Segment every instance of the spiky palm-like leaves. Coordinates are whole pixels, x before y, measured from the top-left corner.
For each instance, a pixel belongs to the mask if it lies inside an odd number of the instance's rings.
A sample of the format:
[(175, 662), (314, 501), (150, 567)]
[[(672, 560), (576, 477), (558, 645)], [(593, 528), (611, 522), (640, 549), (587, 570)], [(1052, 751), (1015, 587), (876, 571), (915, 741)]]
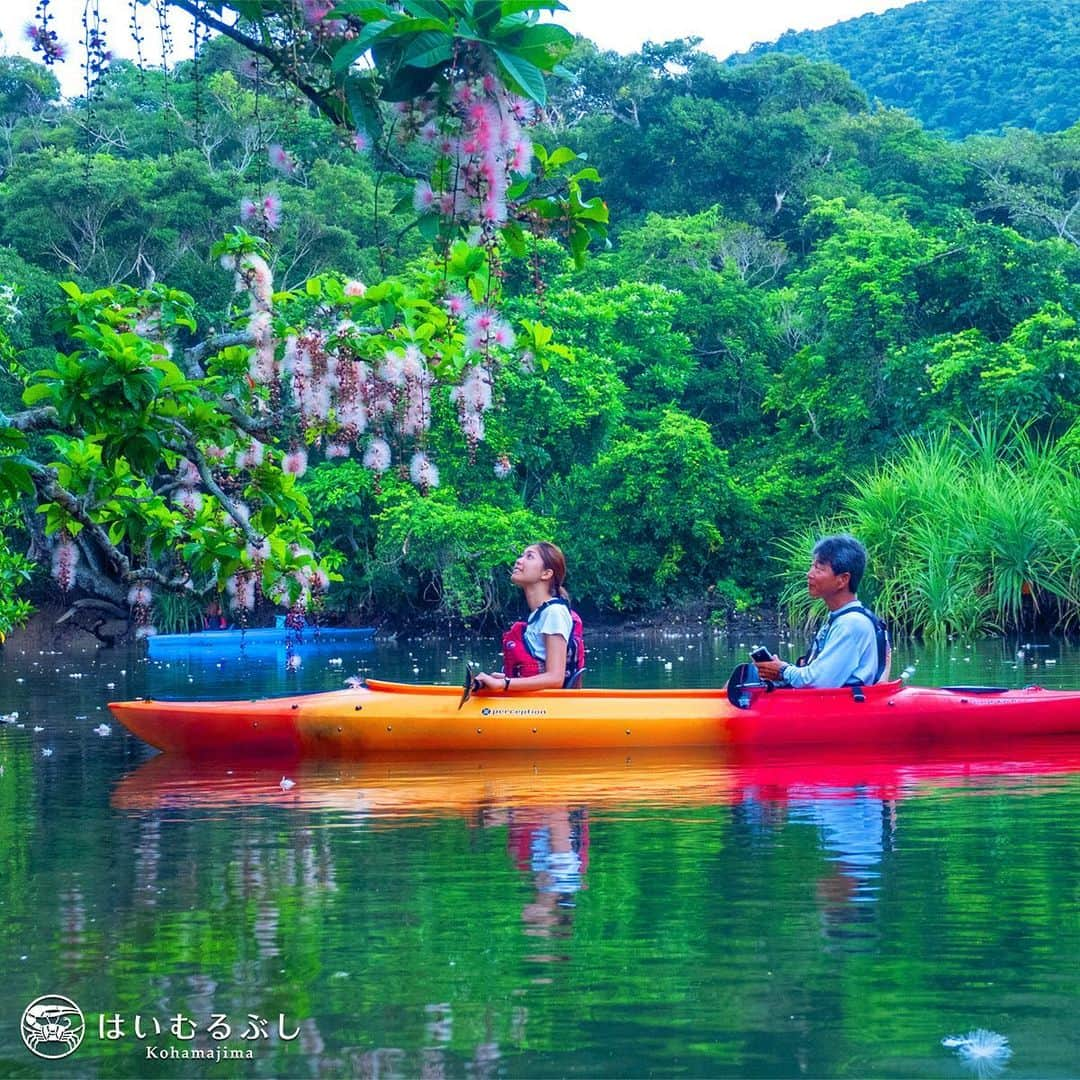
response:
[[(883, 617), (895, 627), (934, 637), (1018, 628), (1031, 618), (1049, 618), (1065, 625), (1080, 619), (1080, 479), (1062, 451), (1050, 441), (1035, 439), (1022, 427), (981, 422), (921, 440), (908, 439), (897, 456), (856, 481), (842, 514), (831, 526), (854, 533), (866, 544), (870, 560), (866, 582), (860, 591)], [(814, 539), (825, 527), (781, 543), (789, 583), (782, 600), (794, 623), (810, 622), (813, 606), (800, 582)]]

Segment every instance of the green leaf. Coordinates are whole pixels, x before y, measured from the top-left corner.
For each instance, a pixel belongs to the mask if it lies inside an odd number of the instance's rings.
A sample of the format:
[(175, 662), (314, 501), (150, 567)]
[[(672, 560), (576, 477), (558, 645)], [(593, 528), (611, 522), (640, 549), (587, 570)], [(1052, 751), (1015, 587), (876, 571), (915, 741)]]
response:
[(442, 20), (449, 18), (449, 13), (444, 5), (437, 0), (403, 0), (402, 7), (416, 17), (429, 17)]
[(502, 228), (502, 235), (509, 249), (515, 256), (524, 257), (527, 250), (524, 232), (519, 223), (511, 221)]
[(43, 400), (53, 398), (54, 394), (54, 388), (52, 384), (48, 383), (37, 383), (26, 388), (22, 396), (23, 402), (27, 405), (32, 405)]
[(429, 213), (420, 217), (417, 222), (418, 233), (427, 241), (433, 241), (439, 234), (441, 222), (439, 216), (433, 213)]
[(552, 45), (571, 47), (574, 41), (574, 35), (564, 27), (554, 23), (541, 23), (527, 26), (522, 32), (517, 42), (517, 48), (533, 50), (539, 48), (546, 48)]
[(557, 148), (548, 155), (545, 164), (545, 171), (552, 172), (569, 163), (578, 160), (579, 156), (575, 151), (566, 146), (562, 146)]
[(493, 51), (501, 66), (514, 85), (527, 97), (542, 105), (546, 103), (546, 86), (542, 71), (534, 64), (522, 58), (505, 48), (495, 47)]
[(417, 35), (416, 39), (408, 45), (403, 54), (403, 61), (410, 66), (422, 68), (432, 68), (448, 62), (453, 56), (453, 37), (441, 31), (426, 31)]
[(430, 18), (403, 18), (392, 22), (388, 28), (382, 32), (382, 37), (387, 38), (401, 37), (412, 34), (435, 31), (445, 34), (451, 34), (451, 27), (442, 20)]
[(504, 13), (502, 0), (474, 0), (472, 7), (472, 15), (478, 29), (483, 33), (489, 33)]
[(580, 269), (583, 267), (590, 238), (588, 231), (582, 225), (575, 223), (571, 229), (569, 237), (569, 246), (576, 268)]
[(589, 166), (572, 175), (569, 179), (575, 181), (586, 181), (601, 182), (601, 177), (598, 171), (595, 167)]
[(559, 0), (502, 0), (501, 11), (504, 17), (520, 12), (537, 11), (565, 11), (570, 10)]
[(386, 21), (380, 21), (367, 24), (354, 39), (347, 42), (335, 53), (331, 65), (332, 74), (339, 79), (348, 72), (353, 63), (366, 52), (391, 24)]

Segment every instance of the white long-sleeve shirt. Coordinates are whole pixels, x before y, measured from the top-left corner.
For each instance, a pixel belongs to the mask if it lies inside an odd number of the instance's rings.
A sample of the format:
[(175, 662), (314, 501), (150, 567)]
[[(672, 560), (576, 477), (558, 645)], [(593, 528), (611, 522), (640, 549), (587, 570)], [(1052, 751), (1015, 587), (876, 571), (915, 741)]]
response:
[(844, 611), (862, 606), (857, 599), (831, 613), (827, 621), (818, 632), (812, 652), (813, 658), (803, 668), (789, 663), (782, 670), (782, 679), (788, 685), (794, 687), (840, 687), (859, 679), (866, 685), (874, 682), (878, 666), (877, 637), (872, 620), (858, 614), (839, 618)]

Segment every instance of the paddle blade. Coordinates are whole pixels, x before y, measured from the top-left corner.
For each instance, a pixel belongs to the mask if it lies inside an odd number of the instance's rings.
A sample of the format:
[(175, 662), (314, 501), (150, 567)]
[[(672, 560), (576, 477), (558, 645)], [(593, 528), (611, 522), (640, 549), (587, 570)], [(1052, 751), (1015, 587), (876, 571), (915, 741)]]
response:
[(758, 673), (755, 665), (748, 663), (743, 663), (736, 666), (727, 684), (727, 693), (729, 702), (735, 707), (741, 709), (748, 709), (752, 702), (752, 690), (761, 689), (764, 685)]
[(465, 703), (470, 698), (473, 688), (474, 678), (470, 664), (466, 664), (464, 684), (461, 697), (458, 706), (459, 711)]

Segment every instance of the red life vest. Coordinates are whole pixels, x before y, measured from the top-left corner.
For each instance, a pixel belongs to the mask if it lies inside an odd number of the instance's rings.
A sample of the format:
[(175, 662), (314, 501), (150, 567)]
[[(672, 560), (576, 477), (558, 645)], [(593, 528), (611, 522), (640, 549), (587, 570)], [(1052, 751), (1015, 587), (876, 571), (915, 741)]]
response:
[[(543, 673), (546, 668), (528, 646), (525, 636), (526, 627), (537, 620), (544, 609), (551, 604), (563, 604), (570, 608), (569, 602), (559, 596), (547, 601), (530, 614), (529, 619), (515, 622), (502, 638), (503, 658), (503, 672), (506, 677), (526, 677)], [(571, 634), (567, 646), (566, 671), (563, 686), (570, 687), (585, 665), (585, 648), (583, 638), (583, 624), (577, 612), (570, 609), (572, 624)]]

